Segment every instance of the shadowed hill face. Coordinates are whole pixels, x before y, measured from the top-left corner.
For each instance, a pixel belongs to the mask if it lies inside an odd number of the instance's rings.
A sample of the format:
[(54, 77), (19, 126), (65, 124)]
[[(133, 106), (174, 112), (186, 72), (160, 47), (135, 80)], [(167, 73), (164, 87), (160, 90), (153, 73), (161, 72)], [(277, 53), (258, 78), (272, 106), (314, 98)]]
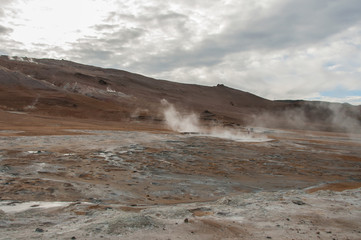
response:
[(17, 58), (11, 60), (6, 56), (0, 56), (0, 108), (4, 110), (24, 111), (33, 113), (59, 116), (105, 120), (154, 120), (162, 119), (160, 100), (166, 99), (182, 112), (194, 112), (200, 115), (202, 120), (206, 123), (257, 125), (299, 128), (312, 128), (323, 127), (329, 129), (339, 130), (344, 128), (335, 125), (338, 111), (346, 116), (352, 126), (360, 125), (360, 108), (346, 105), (317, 103), (301, 101), (272, 101), (244, 92), (219, 85), (212, 87), (178, 83), (154, 79), (120, 70), (99, 68), (62, 60)]

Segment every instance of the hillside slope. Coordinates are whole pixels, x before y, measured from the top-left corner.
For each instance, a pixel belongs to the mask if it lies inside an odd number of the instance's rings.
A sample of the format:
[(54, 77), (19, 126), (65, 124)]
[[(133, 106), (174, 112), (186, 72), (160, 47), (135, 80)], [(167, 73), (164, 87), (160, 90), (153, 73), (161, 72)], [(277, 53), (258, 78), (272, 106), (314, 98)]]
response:
[(339, 130), (350, 130), (359, 127), (361, 122), (361, 108), (345, 104), (299, 101), (271, 101), (249, 93), (227, 87), (220, 84), (213, 87), (179, 83), (154, 79), (120, 70), (102, 68), (84, 65), (64, 60), (42, 59), (14, 58), (10, 59), (6, 56), (0, 56), (0, 108), (4, 111), (14, 111), (46, 116), (104, 121), (124, 121), (129, 122), (133, 120), (146, 122), (150, 124), (158, 124), (162, 122), (162, 113), (160, 101), (164, 99), (173, 104), (182, 112), (186, 113), (191, 112), (197, 113), (206, 124), (246, 125), (308, 129)]

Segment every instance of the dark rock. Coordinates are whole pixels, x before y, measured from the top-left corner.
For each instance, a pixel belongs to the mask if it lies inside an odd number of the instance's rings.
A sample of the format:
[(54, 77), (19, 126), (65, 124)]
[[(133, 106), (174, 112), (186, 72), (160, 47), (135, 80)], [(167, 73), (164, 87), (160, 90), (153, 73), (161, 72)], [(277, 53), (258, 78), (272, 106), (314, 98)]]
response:
[(189, 210), (192, 212), (197, 211), (210, 211), (213, 209), (205, 207), (200, 207), (198, 208), (193, 209)]
[(107, 85), (108, 84), (105, 80), (101, 79), (99, 79), (98, 82), (100, 85)]
[(302, 202), (304, 201), (298, 200), (292, 200), (293, 203), (297, 205), (304, 205), (307, 203)]
[(77, 238), (74, 236), (70, 239), (75, 240)]
[(184, 221), (184, 223), (188, 223), (189, 222), (188, 218), (185, 218)]
[(217, 215), (224, 216), (226, 216), (230, 213), (224, 212), (217, 212)]
[(44, 232), (44, 230), (40, 228), (36, 228), (35, 232)]

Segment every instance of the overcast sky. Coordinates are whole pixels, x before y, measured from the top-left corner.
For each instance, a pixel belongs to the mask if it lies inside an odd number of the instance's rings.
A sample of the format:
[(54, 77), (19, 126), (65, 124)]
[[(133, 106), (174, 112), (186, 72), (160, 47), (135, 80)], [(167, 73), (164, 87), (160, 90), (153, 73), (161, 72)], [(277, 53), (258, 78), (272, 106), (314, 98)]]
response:
[(361, 104), (361, 0), (218, 0), (184, 0), (180, 1), (150, 0), (0, 0), (0, 54), (41, 58), (65, 59), (98, 66), (121, 69), (161, 79), (212, 86), (220, 83), (270, 99), (300, 99), (348, 102), (354, 104)]

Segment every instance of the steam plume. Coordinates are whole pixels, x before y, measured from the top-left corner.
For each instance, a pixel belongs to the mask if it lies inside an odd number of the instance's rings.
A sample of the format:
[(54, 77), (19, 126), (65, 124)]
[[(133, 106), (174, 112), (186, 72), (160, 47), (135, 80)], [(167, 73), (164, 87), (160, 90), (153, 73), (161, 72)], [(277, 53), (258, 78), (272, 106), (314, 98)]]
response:
[(167, 125), (174, 131), (181, 132), (201, 132), (200, 124), (199, 123), (199, 119), (197, 115), (193, 113), (189, 114), (183, 115), (175, 109), (175, 107), (166, 100), (162, 98), (161, 103), (164, 109), (163, 110), (164, 117)]
[(234, 141), (251, 142), (260, 142), (267, 141), (270, 140), (262, 136), (263, 137), (256, 137), (248, 132), (248, 134), (239, 130), (231, 128), (225, 128), (220, 126), (206, 127), (202, 126), (199, 120), (199, 116), (194, 113), (181, 114), (174, 106), (167, 101), (166, 99), (161, 100), (161, 104), (163, 108), (163, 113), (165, 121), (167, 125), (171, 130), (179, 132), (190, 132), (197, 133), (201, 136), (208, 136), (234, 140)]

